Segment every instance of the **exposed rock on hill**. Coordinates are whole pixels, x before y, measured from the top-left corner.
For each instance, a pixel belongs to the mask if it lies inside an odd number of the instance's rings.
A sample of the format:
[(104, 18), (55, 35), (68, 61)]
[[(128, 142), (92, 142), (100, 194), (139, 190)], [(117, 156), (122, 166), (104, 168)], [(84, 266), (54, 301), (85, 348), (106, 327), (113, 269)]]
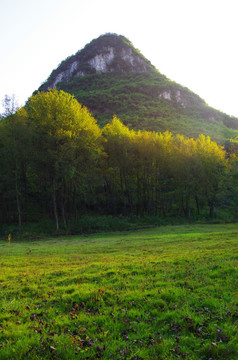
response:
[(90, 74), (112, 72), (117, 72), (121, 73), (126, 72), (145, 72), (154, 69), (152, 65), (141, 55), (125, 37), (111, 34), (106, 34), (93, 41), (82, 50), (78, 52), (61, 63), (57, 69), (53, 71), (47, 82), (42, 87), (42, 89), (46, 89), (47, 87), (54, 88), (59, 82), (68, 81), (73, 78)]
[(210, 107), (196, 94), (176, 83), (171, 81), (157, 70), (125, 37), (113, 34), (105, 34), (94, 40), (74, 55), (67, 58), (51, 74), (48, 79), (38, 90), (45, 90), (56, 87), (75, 95), (79, 102), (88, 107), (98, 121), (102, 125), (111, 120), (115, 113), (126, 125), (137, 129), (163, 131), (167, 130), (195, 137), (202, 133), (209, 135), (212, 139), (222, 142), (226, 139), (238, 135), (238, 119), (227, 115)]

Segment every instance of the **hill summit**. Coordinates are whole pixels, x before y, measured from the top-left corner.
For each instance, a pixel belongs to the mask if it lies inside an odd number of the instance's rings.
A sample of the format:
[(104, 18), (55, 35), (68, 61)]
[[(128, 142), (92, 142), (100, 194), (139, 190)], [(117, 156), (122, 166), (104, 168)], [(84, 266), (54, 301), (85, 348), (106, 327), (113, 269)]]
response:
[(115, 113), (127, 126), (137, 129), (161, 131), (169, 130), (175, 133), (182, 133), (187, 136), (195, 137), (202, 133), (209, 136), (214, 140), (221, 142), (234, 136), (238, 136), (238, 120), (210, 107), (197, 95), (188, 89), (170, 80), (159, 72), (132, 44), (129, 40), (123, 36), (109, 33), (91, 41), (85, 48), (61, 62), (57, 69), (53, 70), (46, 82), (38, 89), (45, 92), (50, 88), (58, 88), (75, 95), (79, 102), (88, 107), (98, 121), (101, 126), (110, 121)]
[(57, 69), (53, 71), (49, 79), (42, 87), (44, 89), (47, 87), (54, 88), (60, 82), (66, 82), (73, 78), (90, 74), (113, 72), (121, 73), (132, 72), (139, 72), (157, 71), (150, 63), (139, 51), (134, 48), (130, 41), (125, 38), (124, 36), (112, 34), (105, 34), (94, 40), (90, 44), (86, 45), (84, 49), (69, 57), (61, 63)]

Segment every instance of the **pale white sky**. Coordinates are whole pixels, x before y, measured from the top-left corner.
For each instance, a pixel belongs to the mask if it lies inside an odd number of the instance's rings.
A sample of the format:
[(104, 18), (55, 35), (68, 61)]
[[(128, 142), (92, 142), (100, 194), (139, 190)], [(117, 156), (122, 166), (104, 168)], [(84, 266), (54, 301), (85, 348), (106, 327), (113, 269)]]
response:
[(171, 79), (188, 88), (202, 97), (209, 105), (230, 115), (238, 116), (238, 40), (238, 0), (123, 0), (117, 1), (105, 0), (0, 0), (0, 100), (7, 94), (15, 94), (21, 106), (25, 102), (58, 65), (65, 58), (75, 53), (93, 39), (107, 32), (112, 32), (126, 36), (157, 69)]

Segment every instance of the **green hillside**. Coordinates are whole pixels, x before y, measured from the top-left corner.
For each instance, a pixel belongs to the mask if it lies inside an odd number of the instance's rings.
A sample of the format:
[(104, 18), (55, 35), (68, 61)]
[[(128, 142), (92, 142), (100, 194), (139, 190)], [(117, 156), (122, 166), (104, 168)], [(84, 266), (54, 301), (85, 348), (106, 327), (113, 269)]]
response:
[(112, 120), (114, 113), (127, 125), (131, 128), (146, 130), (163, 131), (168, 130), (174, 133), (181, 133), (190, 137), (195, 137), (202, 133), (209, 136), (214, 140), (220, 142), (238, 135), (238, 119), (227, 115), (210, 107), (197, 95), (188, 89), (170, 80), (153, 67), (127, 39), (122, 36), (111, 34), (106, 34), (93, 41), (82, 50), (62, 62), (52, 73), (48, 79), (38, 90), (45, 90), (56, 87), (72, 94), (84, 105), (88, 107), (101, 126)]
[[(90, 109), (100, 125), (103, 125), (111, 120), (115, 113), (130, 128), (145, 130), (163, 131), (168, 130), (174, 133), (181, 133), (190, 137), (195, 137), (202, 133), (206, 134), (217, 141), (221, 141), (238, 134), (238, 131), (232, 129), (238, 129), (238, 121), (218, 111), (207, 106), (197, 95), (177, 84), (168, 80), (159, 73), (130, 73), (120, 74), (105, 73), (74, 78), (69, 82), (60, 83), (59, 88), (76, 96), (79, 101)], [(177, 100), (180, 92), (181, 103)], [(171, 97), (171, 100), (163, 98), (166, 96)]]

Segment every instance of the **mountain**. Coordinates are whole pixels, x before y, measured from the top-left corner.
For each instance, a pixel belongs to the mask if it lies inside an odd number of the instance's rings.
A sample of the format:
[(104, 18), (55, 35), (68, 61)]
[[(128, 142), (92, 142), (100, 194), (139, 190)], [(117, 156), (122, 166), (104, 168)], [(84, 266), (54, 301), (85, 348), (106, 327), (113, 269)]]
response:
[(46, 82), (37, 90), (46, 91), (50, 88), (58, 88), (75, 95), (79, 102), (88, 107), (101, 126), (110, 121), (115, 113), (127, 126), (136, 129), (162, 131), (168, 130), (174, 133), (182, 133), (187, 136), (195, 137), (202, 133), (209, 136), (214, 140), (220, 142), (238, 135), (238, 120), (210, 107), (197, 95), (188, 89), (170, 80), (159, 72), (132, 44), (129, 40), (120, 35), (112, 34), (105, 34), (92, 41), (81, 50), (60, 63), (57, 69), (53, 70)]

